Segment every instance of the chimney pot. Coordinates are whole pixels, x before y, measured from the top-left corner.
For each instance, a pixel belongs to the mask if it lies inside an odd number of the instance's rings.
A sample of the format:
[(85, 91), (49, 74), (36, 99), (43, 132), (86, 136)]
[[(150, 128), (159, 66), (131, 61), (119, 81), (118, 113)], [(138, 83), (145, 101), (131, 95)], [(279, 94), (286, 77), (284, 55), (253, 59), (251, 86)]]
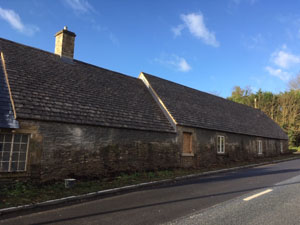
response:
[(67, 26), (64, 26), (63, 30), (60, 31), (55, 34), (56, 39), (55, 42), (55, 54), (60, 55), (58, 56), (65, 57), (71, 59), (73, 59), (74, 53), (75, 40), (76, 34), (72, 32), (67, 30)]

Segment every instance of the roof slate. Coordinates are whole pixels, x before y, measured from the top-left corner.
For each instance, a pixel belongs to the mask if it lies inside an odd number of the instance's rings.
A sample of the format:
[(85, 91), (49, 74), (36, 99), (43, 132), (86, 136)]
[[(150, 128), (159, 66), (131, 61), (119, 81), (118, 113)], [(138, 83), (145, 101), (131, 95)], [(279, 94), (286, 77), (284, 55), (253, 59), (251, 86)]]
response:
[(12, 94), (14, 100), (17, 119), (34, 119), (41, 120), (104, 126), (168, 132), (175, 132), (171, 125), (158, 106), (144, 85), (141, 80), (115, 72), (101, 68), (76, 60), (72, 62), (64, 60), (57, 55), (38, 49), (26, 46), (0, 38), (0, 49), (4, 54), (8, 77)]
[(255, 136), (279, 139), (288, 139), (288, 138), (284, 131), (270, 118), (260, 110), (219, 97), (162, 79), (146, 73), (143, 73), (151, 86), (164, 103), (166, 107), (176, 121), (178, 125), (202, 128)]

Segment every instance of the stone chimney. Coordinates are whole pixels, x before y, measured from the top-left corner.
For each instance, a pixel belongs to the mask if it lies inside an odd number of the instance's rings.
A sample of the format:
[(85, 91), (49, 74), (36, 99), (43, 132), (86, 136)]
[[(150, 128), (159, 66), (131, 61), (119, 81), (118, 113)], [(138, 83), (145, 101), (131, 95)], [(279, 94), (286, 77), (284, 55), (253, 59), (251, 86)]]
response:
[(75, 38), (76, 37), (75, 33), (72, 32), (67, 30), (67, 29), (66, 25), (63, 30), (60, 31), (55, 34), (56, 39), (55, 44), (55, 54), (60, 55), (58, 56), (65, 57), (71, 59), (73, 59), (74, 54), (74, 50)]

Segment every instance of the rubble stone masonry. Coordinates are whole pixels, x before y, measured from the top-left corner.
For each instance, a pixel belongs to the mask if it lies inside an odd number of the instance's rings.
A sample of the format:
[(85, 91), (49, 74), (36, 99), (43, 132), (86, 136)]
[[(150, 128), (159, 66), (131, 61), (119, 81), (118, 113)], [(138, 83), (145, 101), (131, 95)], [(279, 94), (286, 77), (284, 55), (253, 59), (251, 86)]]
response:
[[(224, 164), (239, 161), (250, 161), (258, 157), (268, 157), (282, 154), (280, 143), (282, 143), (284, 152), (287, 152), (288, 146), (287, 140), (268, 139), (251, 136), (187, 127), (177, 126), (177, 133), (158, 132), (129, 129), (124, 129), (96, 126), (80, 125), (65, 123), (36, 121), (30, 120), (19, 120), (21, 128), (16, 130), (0, 130), (1, 133), (6, 132), (25, 133), (30, 134), (30, 142), (28, 155), (27, 168), (26, 172), (4, 173), (0, 173), (0, 179), (11, 178), (28, 178), (40, 181), (61, 180), (67, 178), (84, 178), (107, 177), (116, 175), (122, 172), (128, 173), (130, 172), (155, 170), (184, 167), (187, 168), (201, 168)], [(182, 154), (183, 150), (183, 132), (189, 132), (192, 136), (192, 154), (188, 155)], [(225, 154), (217, 154), (217, 135), (225, 136)], [(262, 140), (262, 154), (258, 155), (258, 140)]]

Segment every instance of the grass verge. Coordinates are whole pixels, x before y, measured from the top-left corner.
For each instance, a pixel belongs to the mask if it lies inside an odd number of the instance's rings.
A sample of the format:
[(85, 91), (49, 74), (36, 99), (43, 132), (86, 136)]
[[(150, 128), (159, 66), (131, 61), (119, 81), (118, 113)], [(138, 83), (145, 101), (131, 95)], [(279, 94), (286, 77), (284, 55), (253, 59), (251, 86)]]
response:
[(292, 157), (292, 155), (286, 155), (270, 158), (264, 158), (249, 162), (235, 162), (222, 166), (213, 166), (208, 168), (196, 169), (176, 169), (141, 172), (137, 172), (129, 174), (122, 173), (118, 176), (111, 178), (106, 178), (91, 180), (77, 180), (75, 186), (69, 189), (66, 189), (63, 181), (47, 184), (36, 184), (29, 182), (16, 182), (12, 184), (0, 184), (0, 209), (16, 206), (36, 203), (59, 198), (83, 194), (103, 190), (130, 185), (146, 182), (170, 179), (191, 174), (195, 174), (207, 171), (229, 168), (251, 164), (283, 159)]
[(298, 152), (299, 154), (300, 150), (300, 146), (296, 147), (291, 147), (288, 149), (292, 152)]

